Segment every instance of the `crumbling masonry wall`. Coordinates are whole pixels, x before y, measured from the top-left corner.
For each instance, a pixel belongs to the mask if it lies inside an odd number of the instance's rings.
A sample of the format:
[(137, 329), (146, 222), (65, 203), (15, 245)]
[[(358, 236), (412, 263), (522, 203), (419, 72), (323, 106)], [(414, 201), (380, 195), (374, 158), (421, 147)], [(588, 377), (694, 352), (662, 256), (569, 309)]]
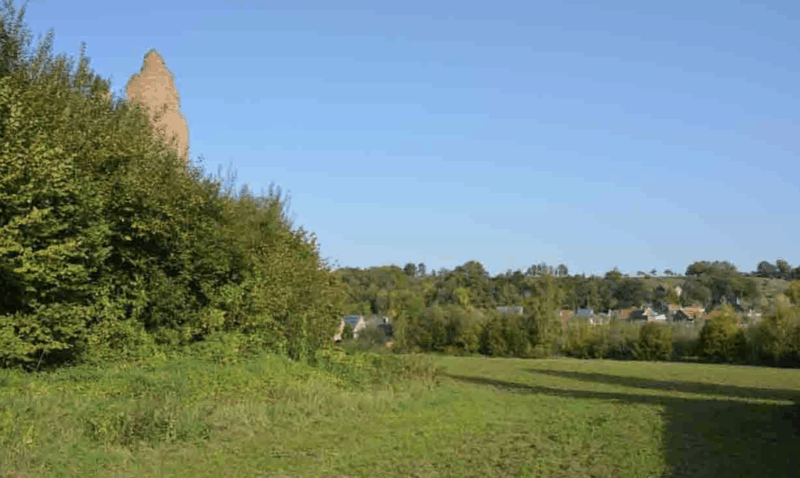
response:
[[(156, 50), (152, 49), (145, 55), (143, 65), (139, 73), (132, 76), (128, 82), (126, 89), (127, 98), (129, 102), (139, 104), (147, 108), (156, 129), (164, 127), (167, 141), (175, 138), (178, 150), (178, 154), (188, 162), (189, 146), (189, 134), (186, 120), (180, 110), (180, 101), (173, 74), (168, 70), (162, 57)], [(158, 121), (154, 121), (159, 113), (161, 115)]]

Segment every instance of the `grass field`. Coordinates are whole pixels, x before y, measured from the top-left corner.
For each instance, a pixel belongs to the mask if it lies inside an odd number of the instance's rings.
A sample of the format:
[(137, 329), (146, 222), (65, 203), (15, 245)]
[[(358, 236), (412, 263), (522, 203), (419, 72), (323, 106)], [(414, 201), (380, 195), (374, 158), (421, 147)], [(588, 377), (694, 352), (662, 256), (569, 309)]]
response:
[(358, 368), (330, 373), (275, 357), (261, 357), (242, 364), (221, 366), (191, 358), (101, 369), (85, 367), (34, 376), (0, 370), (0, 477), (79, 476), (244, 476), (573, 477), (740, 477), (800, 477), (800, 370), (712, 365), (570, 360), (532, 360), (432, 357), (442, 370), (438, 382), (401, 380), (367, 387), (368, 370)]

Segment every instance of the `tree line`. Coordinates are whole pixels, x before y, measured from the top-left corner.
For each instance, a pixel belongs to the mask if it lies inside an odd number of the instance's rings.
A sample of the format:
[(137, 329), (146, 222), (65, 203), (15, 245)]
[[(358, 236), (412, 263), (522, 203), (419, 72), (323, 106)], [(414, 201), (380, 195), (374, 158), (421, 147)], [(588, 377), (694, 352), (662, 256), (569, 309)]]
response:
[(674, 275), (660, 278), (625, 276), (616, 268), (600, 276), (569, 275), (566, 266), (552, 267), (542, 263), (523, 270), (510, 270), (492, 277), (480, 262), (472, 260), (451, 270), (443, 269), (426, 273), (425, 263), (365, 268), (339, 268), (336, 272), (345, 285), (345, 306), (347, 314), (378, 315), (390, 315), (412, 298), (425, 306), (446, 305), (469, 306), (482, 309), (521, 304), (532, 295), (539, 280), (544, 277), (552, 278), (554, 285), (563, 291), (559, 307), (565, 309), (590, 308), (598, 312), (651, 305), (660, 310), (671, 304), (684, 306), (697, 305), (710, 310), (727, 303), (740, 308), (758, 308), (762, 297), (756, 279), (750, 273), (742, 273), (728, 261), (697, 261), (688, 266), (684, 276)]
[[(685, 276), (655, 281), (645, 278), (626, 277), (615, 269), (600, 277), (550, 275), (548, 267), (541, 276), (519, 270), (491, 276), (478, 261), (470, 261), (453, 269), (424, 275), (425, 265), (385, 266), (365, 269), (343, 268), (336, 270), (345, 288), (344, 310), (348, 314), (388, 316), (392, 318), (393, 349), (401, 351), (423, 351), (453, 354), (481, 354), (494, 356), (539, 357), (566, 355), (584, 358), (605, 358), (653, 360), (699, 359), (800, 366), (800, 280), (790, 283), (783, 297), (763, 308), (757, 278), (740, 272), (729, 262), (698, 261), (688, 267)], [(713, 320), (697, 320), (692, 324), (637, 324), (616, 320), (596, 326), (585, 323), (564, 323), (558, 312), (565, 309), (591, 308), (597, 311), (649, 305), (658, 312), (666, 311), (669, 304), (696, 305), (719, 311)], [(380, 345), (386, 340), (378, 329), (362, 333), (360, 341)], [(756, 325), (743, 313), (753, 306), (763, 310), (763, 319)], [(521, 314), (497, 308), (512, 305), (522, 306)]]

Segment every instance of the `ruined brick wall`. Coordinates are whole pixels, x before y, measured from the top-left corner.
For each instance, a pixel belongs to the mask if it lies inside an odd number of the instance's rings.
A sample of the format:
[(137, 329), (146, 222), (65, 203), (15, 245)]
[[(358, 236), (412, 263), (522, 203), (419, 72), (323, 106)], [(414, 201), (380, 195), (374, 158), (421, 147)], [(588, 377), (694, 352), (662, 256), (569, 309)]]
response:
[(187, 122), (180, 110), (180, 101), (172, 73), (168, 70), (162, 57), (156, 50), (152, 49), (145, 56), (142, 68), (138, 74), (134, 74), (128, 82), (126, 89), (127, 100), (132, 103), (137, 103), (147, 108), (153, 121), (157, 114), (161, 114), (160, 120), (155, 123), (156, 128), (165, 127), (166, 140), (171, 140), (174, 136), (177, 141), (178, 154), (188, 162), (189, 144), (189, 136)]

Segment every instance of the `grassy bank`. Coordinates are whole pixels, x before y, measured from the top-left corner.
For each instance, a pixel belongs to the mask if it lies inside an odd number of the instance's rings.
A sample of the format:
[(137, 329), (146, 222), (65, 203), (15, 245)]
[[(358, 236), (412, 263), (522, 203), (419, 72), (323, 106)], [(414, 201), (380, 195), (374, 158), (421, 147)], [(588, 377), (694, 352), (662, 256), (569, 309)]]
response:
[[(797, 404), (800, 399), (800, 370), (693, 364), (600, 361), (491, 359), (467, 357), (404, 357), (328, 354), (316, 368), (271, 355), (252, 358), (242, 363), (222, 365), (206, 360), (185, 358), (104, 367), (82, 367), (37, 375), (0, 371), (0, 476), (420, 476), (625, 476), (788, 476), (800, 466), (796, 452), (800, 444)], [(431, 371), (430, 359), (443, 369), (438, 379)]]

